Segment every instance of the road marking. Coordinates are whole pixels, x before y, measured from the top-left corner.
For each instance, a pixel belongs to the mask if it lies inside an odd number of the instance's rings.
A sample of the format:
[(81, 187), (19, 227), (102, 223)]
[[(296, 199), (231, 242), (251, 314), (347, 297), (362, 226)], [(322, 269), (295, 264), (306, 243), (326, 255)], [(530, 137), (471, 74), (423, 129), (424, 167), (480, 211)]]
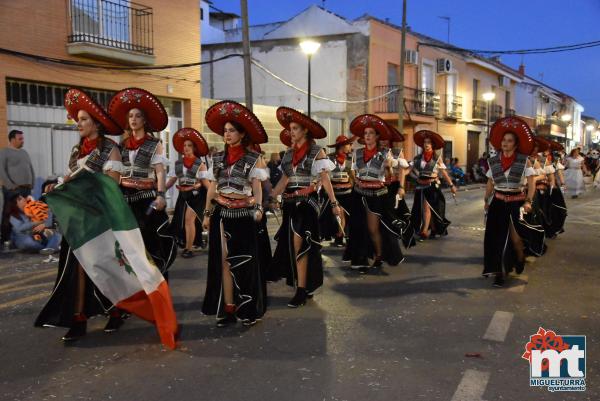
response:
[(503, 342), (505, 339), (514, 315), (512, 312), (496, 311), (483, 337), (483, 339), (492, 341)]
[(49, 271), (45, 272), (39, 273), (37, 275), (28, 277), (24, 279), (20, 280), (17, 280), (7, 284), (4, 284), (0, 285), (0, 290), (2, 290), (8, 288), (14, 287), (17, 285), (22, 284), (33, 281), (43, 278), (56, 275), (56, 271)]
[(0, 276), (0, 280), (4, 281), (8, 280), (12, 278), (19, 278), (42, 273), (48, 272), (52, 272), (56, 273), (57, 270), (55, 266), (51, 268), (36, 270), (34, 270), (26, 272), (22, 272), (6, 275)]
[(520, 293), (524, 292), (525, 289), (528, 283), (528, 276), (523, 274), (519, 275), (517, 280), (518, 284), (512, 285), (507, 288), (507, 291), (511, 292)]
[(47, 297), (50, 295), (50, 291), (46, 291), (41, 293), (40, 293), (26, 297), (17, 299), (15, 300), (0, 304), (0, 310), (21, 304)]
[(6, 293), (10, 293), (35, 288), (51, 286), (54, 282), (43, 282), (45, 283), (41, 283), (29, 285), (18, 287), (11, 287), (6, 289), (0, 290), (0, 294)]
[(489, 372), (485, 372), (469, 369), (465, 371), (465, 372), (453, 396), (451, 401), (481, 401), (489, 380), (490, 374)]

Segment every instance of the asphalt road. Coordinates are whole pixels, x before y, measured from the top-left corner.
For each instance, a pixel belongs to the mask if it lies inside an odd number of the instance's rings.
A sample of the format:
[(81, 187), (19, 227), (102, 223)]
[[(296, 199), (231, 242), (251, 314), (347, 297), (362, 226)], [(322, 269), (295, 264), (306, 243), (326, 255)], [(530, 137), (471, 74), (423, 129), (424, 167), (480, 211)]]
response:
[[(324, 288), (305, 307), (293, 311), (285, 306), (293, 291), (281, 282), (269, 285), (271, 305), (266, 317), (254, 327), (216, 328), (214, 318), (201, 315), (200, 309), (206, 276), (206, 254), (201, 251), (192, 259), (178, 259), (172, 268), (170, 283), (178, 318), (182, 326), (182, 338), (177, 351), (164, 350), (152, 325), (131, 317), (118, 333), (103, 334), (104, 317), (90, 320), (87, 337), (68, 347), (60, 342), (64, 329), (33, 329), (33, 320), (50, 293), (56, 274), (56, 264), (42, 263), (43, 257), (13, 253), (0, 255), (0, 400), (297, 400), (443, 400), (447, 401), (504, 400), (600, 400), (598, 351), (600, 291), (600, 192), (588, 191), (581, 199), (568, 199), (569, 215), (565, 234), (549, 242), (548, 254), (527, 264), (525, 272), (502, 289), (491, 288), (492, 280), (482, 278), (483, 224), (482, 189), (459, 192), (458, 205), (448, 198), (449, 237), (424, 242), (405, 252), (406, 260), (397, 267), (385, 267), (386, 276), (358, 276), (340, 262), (341, 249), (323, 248), (326, 272)], [(535, 334), (540, 326), (560, 334), (587, 335), (587, 391), (580, 393), (552, 393), (529, 385), (529, 363), (521, 357), (530, 335)]]

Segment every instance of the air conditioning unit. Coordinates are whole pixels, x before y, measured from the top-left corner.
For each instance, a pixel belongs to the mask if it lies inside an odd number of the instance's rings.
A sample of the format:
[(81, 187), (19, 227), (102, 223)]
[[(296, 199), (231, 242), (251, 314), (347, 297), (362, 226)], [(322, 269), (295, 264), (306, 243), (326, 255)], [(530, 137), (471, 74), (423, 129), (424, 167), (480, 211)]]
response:
[(415, 64), (415, 66), (418, 62), (418, 52), (415, 50), (405, 50), (405, 63), (408, 64)]
[(441, 58), (436, 60), (436, 67), (437, 65), (436, 72), (439, 74), (447, 74), (451, 72), (452, 70), (452, 62), (450, 59), (442, 58)]
[(502, 87), (508, 87), (510, 84), (510, 80), (508, 77), (500, 75), (498, 78), (499, 86)]

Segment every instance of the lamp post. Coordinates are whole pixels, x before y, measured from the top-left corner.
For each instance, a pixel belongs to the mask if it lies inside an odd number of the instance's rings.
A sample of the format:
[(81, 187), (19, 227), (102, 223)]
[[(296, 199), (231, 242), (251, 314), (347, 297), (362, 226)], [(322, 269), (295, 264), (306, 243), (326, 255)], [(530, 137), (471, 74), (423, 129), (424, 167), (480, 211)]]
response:
[(496, 96), (494, 92), (487, 92), (482, 94), (482, 99), (486, 102), (487, 106), (487, 127), (485, 141), (485, 153), (486, 151), (489, 155), (490, 148), (489, 150), (489, 141), (490, 119), (490, 103), (494, 100)]
[(565, 151), (567, 148), (567, 141), (568, 125), (572, 118), (570, 114), (566, 113), (560, 116), (561, 121), (565, 124), (565, 128), (564, 143)]
[(300, 42), (300, 46), (303, 52), (307, 55), (308, 61), (308, 101), (307, 114), (310, 118), (311, 114), (311, 59), (313, 54), (319, 49), (321, 44), (317, 42), (310, 40), (305, 40)]

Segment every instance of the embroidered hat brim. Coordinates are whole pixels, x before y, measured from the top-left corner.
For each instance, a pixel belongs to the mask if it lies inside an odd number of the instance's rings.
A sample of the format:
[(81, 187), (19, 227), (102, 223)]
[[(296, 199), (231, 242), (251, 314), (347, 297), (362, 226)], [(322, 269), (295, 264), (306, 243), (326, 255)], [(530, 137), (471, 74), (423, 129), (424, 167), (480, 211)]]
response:
[(256, 115), (244, 106), (236, 102), (229, 100), (225, 100), (215, 104), (208, 109), (205, 115), (205, 120), (209, 128), (215, 133), (221, 136), (224, 136), (225, 124), (228, 122), (234, 121), (240, 124), (244, 129), (249, 137), (251, 142), (257, 144), (265, 143), (269, 140), (267, 134), (262, 124)]
[(286, 129), (290, 130), (290, 123), (294, 122), (307, 129), (310, 135), (313, 139), (321, 139), (326, 137), (327, 133), (324, 127), (316, 121), (302, 113), (289, 107), (281, 106), (276, 111), (276, 117), (280, 124)]
[(91, 117), (102, 125), (105, 129), (107, 134), (112, 135), (121, 135), (123, 131), (119, 126), (104, 109), (101, 105), (96, 102), (92, 97), (82, 90), (75, 88), (71, 88), (65, 93), (64, 104), (70, 118), (75, 121), (79, 121), (78, 114), (80, 110), (86, 111)]
[(516, 135), (518, 139), (517, 152), (526, 155), (530, 155), (534, 147), (534, 135), (527, 123), (518, 117), (511, 116), (499, 119), (493, 124), (490, 130), (490, 142), (497, 151), (501, 150), (501, 145), (503, 137), (508, 133)]
[(209, 148), (207, 142), (200, 132), (192, 128), (186, 127), (178, 130), (173, 136), (173, 145), (175, 149), (178, 153), (183, 154), (184, 144), (186, 140), (190, 140), (195, 145), (194, 154), (198, 157), (206, 155), (209, 153)]
[(445, 141), (440, 135), (433, 131), (427, 130), (420, 130), (414, 134), (414, 141), (419, 147), (423, 148), (425, 139), (428, 138), (431, 140), (432, 146), (434, 150), (443, 149)]
[(373, 128), (379, 135), (379, 140), (390, 140), (393, 135), (388, 124), (384, 120), (377, 116), (372, 114), (364, 114), (358, 116), (351, 122), (350, 126), (350, 130), (353, 135), (362, 138), (364, 137), (366, 128)]
[(137, 88), (126, 88), (116, 93), (109, 103), (108, 112), (113, 119), (117, 122), (122, 129), (129, 129), (129, 111), (133, 109), (139, 109), (144, 113), (147, 124), (153, 132), (159, 132), (165, 129), (168, 124), (168, 115), (164, 107), (157, 97), (151, 93), (143, 89)]

